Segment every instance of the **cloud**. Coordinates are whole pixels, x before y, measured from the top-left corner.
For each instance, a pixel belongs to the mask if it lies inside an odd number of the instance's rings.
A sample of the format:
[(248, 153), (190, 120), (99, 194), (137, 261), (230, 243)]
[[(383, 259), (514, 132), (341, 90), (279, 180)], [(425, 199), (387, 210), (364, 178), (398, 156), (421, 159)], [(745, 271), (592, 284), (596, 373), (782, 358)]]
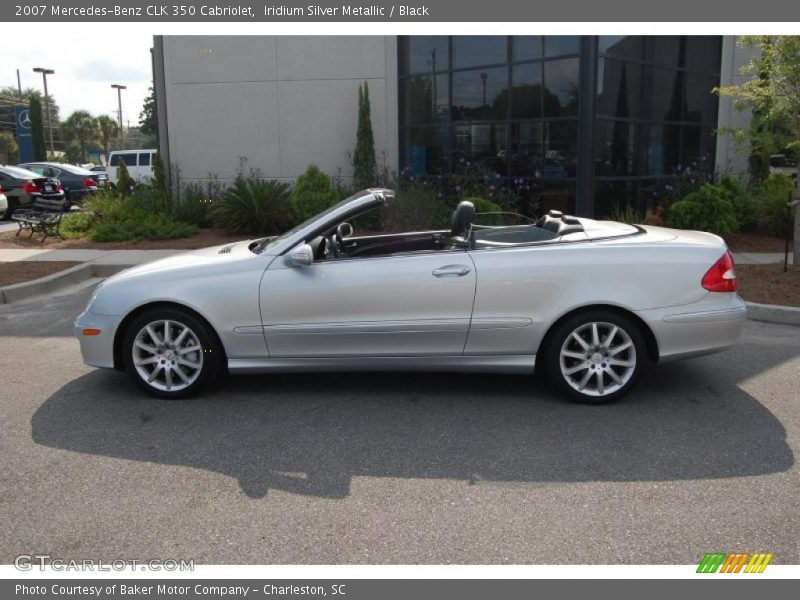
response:
[(79, 79), (86, 81), (91, 81), (117, 83), (135, 83), (149, 81), (151, 78), (151, 74), (144, 70), (127, 66), (115, 65), (103, 59), (98, 59), (89, 62), (82, 66), (73, 69), (74, 76)]

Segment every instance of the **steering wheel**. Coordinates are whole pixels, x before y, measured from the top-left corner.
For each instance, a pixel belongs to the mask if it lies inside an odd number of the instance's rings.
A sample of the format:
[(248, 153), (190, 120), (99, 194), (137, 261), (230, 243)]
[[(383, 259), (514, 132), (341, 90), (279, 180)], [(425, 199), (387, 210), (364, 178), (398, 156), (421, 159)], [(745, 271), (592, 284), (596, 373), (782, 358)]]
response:
[(341, 247), (338, 238), (338, 234), (331, 234), (327, 239), (332, 251), (334, 258), (340, 258), (345, 255), (343, 244)]

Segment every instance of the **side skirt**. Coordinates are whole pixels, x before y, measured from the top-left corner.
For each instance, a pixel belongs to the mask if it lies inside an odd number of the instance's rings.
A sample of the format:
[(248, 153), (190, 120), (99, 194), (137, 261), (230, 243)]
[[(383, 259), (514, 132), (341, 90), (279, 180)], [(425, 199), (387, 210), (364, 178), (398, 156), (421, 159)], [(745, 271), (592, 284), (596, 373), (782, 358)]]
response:
[(412, 371), (502, 373), (533, 374), (535, 363), (535, 355), (495, 355), (469, 356), (455, 355), (457, 356), (391, 357), (351, 357), (235, 359), (229, 359), (228, 368), (230, 373), (254, 373), (329, 372), (346, 371), (350, 372), (367, 371)]

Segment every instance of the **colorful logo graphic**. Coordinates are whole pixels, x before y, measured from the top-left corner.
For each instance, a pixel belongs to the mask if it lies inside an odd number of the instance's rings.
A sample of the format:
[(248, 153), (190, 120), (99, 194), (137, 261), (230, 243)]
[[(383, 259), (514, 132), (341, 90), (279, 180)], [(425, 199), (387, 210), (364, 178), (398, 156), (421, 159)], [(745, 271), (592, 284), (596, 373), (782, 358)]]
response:
[(699, 573), (763, 573), (773, 556), (773, 553), (728, 553), (718, 552), (716, 553), (706, 553), (695, 572)]

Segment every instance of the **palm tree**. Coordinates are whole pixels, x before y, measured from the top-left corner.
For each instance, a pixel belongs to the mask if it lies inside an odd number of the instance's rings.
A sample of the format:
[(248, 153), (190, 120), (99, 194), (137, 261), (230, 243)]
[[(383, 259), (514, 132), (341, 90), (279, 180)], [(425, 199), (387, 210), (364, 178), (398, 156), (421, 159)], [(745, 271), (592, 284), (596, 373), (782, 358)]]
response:
[(75, 141), (79, 144), (81, 161), (86, 162), (87, 158), (86, 151), (86, 147), (89, 143), (97, 140), (99, 136), (98, 120), (85, 110), (77, 110), (70, 115), (62, 124), (62, 134), (66, 141)]
[(97, 122), (100, 134), (100, 138), (104, 153), (108, 155), (109, 151), (109, 147), (111, 140), (117, 137), (119, 133), (119, 128), (117, 122), (107, 115), (101, 115), (97, 117)]

